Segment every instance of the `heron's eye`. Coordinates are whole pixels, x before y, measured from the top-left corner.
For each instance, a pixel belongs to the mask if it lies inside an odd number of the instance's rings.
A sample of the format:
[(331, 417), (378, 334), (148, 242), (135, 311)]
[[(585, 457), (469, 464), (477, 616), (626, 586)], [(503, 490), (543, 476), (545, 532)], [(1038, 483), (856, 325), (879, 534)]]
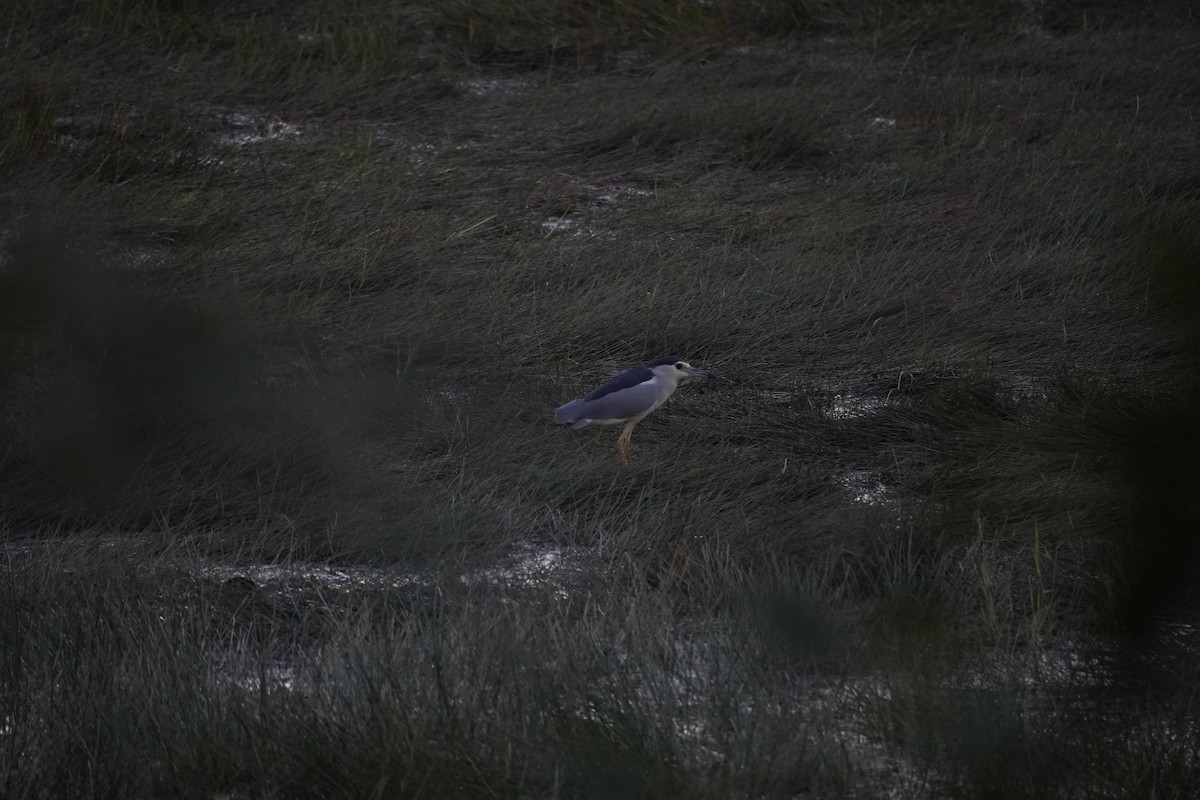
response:
[(675, 364), (675, 368), (681, 370), (685, 369), (685, 364), (682, 362), (678, 362)]

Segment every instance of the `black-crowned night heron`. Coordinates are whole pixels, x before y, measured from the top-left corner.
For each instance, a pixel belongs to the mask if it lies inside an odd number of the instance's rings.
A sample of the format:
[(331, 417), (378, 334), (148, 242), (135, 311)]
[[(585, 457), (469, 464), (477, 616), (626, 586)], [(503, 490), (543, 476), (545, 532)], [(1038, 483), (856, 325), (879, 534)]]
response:
[(633, 429), (637, 423), (665, 402), (675, 390), (680, 380), (695, 375), (706, 375), (710, 374), (675, 356), (665, 356), (619, 374), (586, 396), (571, 401), (556, 409), (554, 417), (556, 423), (570, 425), (572, 429), (578, 430), (591, 424), (606, 425), (625, 424), (618, 441), (618, 448), (623, 460), (628, 463)]

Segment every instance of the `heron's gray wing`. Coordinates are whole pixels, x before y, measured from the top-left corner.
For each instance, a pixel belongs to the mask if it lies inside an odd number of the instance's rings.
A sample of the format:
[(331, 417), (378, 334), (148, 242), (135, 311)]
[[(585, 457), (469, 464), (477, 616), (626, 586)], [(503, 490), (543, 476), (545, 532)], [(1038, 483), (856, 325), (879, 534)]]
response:
[(615, 390), (593, 399), (584, 398), (580, 401), (580, 406), (571, 411), (577, 419), (608, 420), (622, 420), (644, 415), (659, 401), (659, 387), (653, 381), (646, 381), (632, 386)]
[(654, 378), (654, 371), (643, 366), (631, 369), (617, 375), (584, 397), (583, 400), (592, 401), (600, 399), (607, 395), (621, 390), (630, 389)]

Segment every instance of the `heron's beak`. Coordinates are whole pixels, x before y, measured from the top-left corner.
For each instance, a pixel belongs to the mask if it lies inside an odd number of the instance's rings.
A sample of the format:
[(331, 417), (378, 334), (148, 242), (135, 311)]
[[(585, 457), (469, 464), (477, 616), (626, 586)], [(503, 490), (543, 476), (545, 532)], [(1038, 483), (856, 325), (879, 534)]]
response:
[(707, 377), (715, 377), (712, 373), (706, 370), (695, 367), (690, 366), (686, 368), (688, 372), (693, 375), (699, 375)]

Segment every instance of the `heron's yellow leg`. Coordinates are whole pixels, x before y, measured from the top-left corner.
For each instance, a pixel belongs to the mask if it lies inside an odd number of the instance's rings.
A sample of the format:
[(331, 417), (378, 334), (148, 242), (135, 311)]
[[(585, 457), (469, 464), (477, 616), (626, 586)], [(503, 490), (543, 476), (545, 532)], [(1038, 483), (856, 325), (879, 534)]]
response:
[(630, 455), (632, 448), (631, 441), (631, 437), (633, 429), (636, 424), (636, 420), (631, 420), (626, 423), (622, 432), (618, 440), (618, 448), (623, 461), (626, 464), (630, 463)]

